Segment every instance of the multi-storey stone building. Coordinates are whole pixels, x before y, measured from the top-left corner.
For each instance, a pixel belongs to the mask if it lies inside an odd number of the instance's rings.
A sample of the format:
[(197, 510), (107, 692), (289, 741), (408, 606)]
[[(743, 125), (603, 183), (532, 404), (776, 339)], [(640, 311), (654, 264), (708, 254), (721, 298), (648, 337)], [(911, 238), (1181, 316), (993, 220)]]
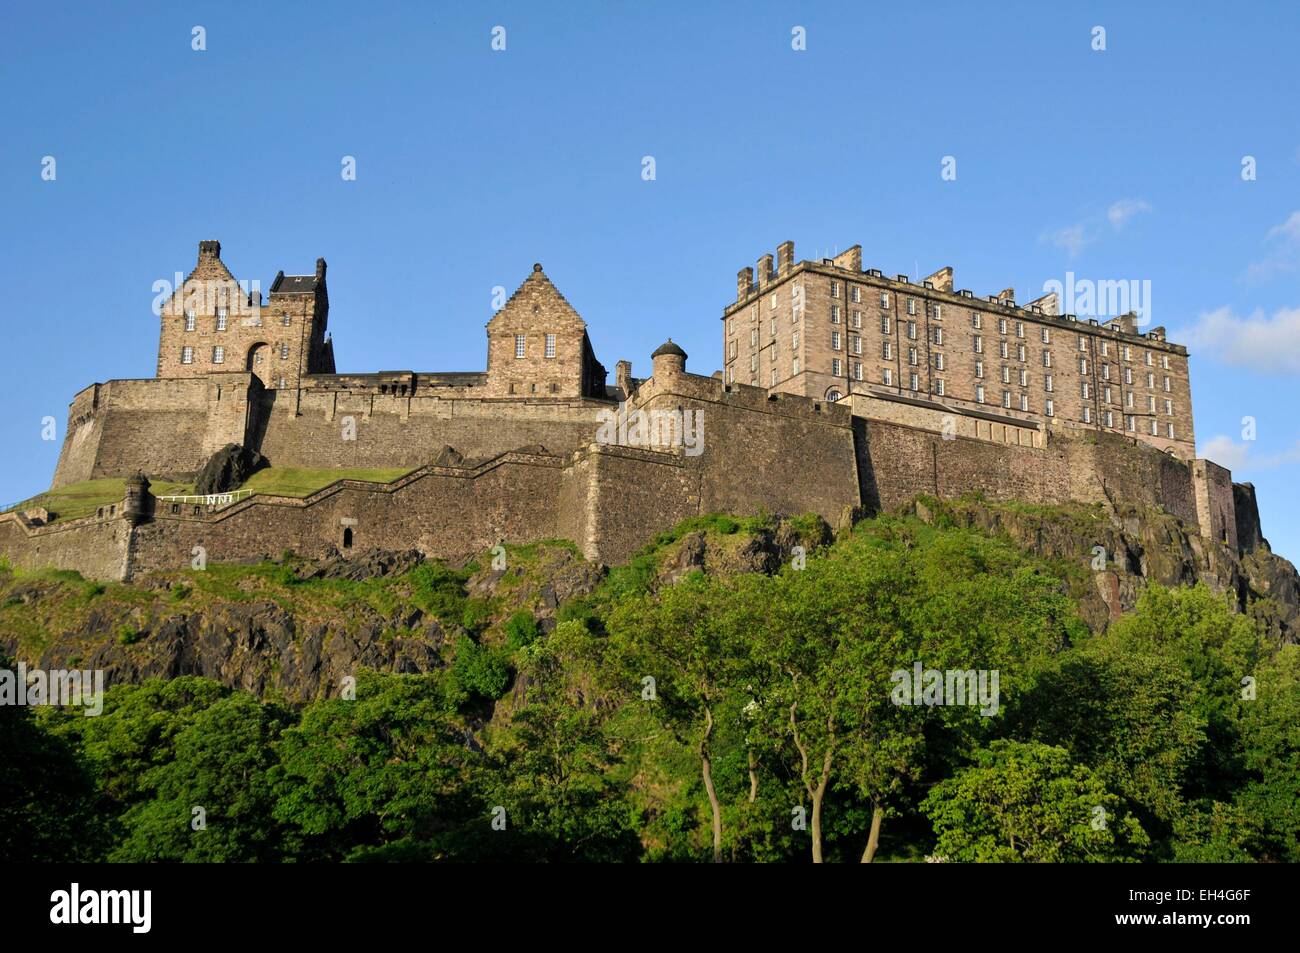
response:
[(795, 260), (793, 241), (783, 243), (771, 254), (738, 272), (736, 301), (723, 310), (723, 340), (726, 381), (834, 401), (860, 395), (854, 405), (948, 408), (991, 426), (998, 422), (1017, 431), (1027, 422), (1056, 431), (1103, 431), (1129, 436), (1189, 460), (1195, 447), (1186, 347), (1168, 342), (1161, 326), (1140, 334), (1133, 314), (1104, 321), (1059, 314), (1055, 293), (1018, 305), (1012, 288), (979, 300), (968, 290), (954, 290), (953, 269), (944, 268), (916, 284), (902, 274), (891, 279), (874, 269), (863, 270), (860, 245), (820, 262)]

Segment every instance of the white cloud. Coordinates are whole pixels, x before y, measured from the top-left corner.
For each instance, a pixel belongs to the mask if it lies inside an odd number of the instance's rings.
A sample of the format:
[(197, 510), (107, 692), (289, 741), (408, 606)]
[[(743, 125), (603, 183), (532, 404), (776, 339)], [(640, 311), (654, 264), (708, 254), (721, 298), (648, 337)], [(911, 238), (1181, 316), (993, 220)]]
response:
[(1258, 310), (1248, 317), (1237, 317), (1228, 306), (1198, 316), (1197, 323), (1181, 334), (1190, 349), (1231, 366), (1242, 367), (1267, 375), (1300, 375), (1300, 308), (1281, 308), (1270, 317)]
[(1123, 228), (1132, 217), (1139, 213), (1151, 211), (1151, 206), (1145, 200), (1137, 199), (1124, 199), (1111, 204), (1107, 211), (1107, 218), (1114, 230), (1118, 232)]
[(1197, 455), (1208, 459), (1233, 471), (1234, 475), (1272, 469), (1300, 462), (1300, 441), (1282, 452), (1258, 457), (1251, 454), (1252, 443), (1234, 441), (1230, 436), (1218, 435), (1201, 444)]
[(1076, 258), (1083, 248), (1098, 241), (1106, 232), (1107, 224), (1113, 233), (1119, 233), (1136, 214), (1152, 211), (1151, 205), (1143, 199), (1121, 199), (1110, 204), (1104, 213), (1093, 214), (1072, 225), (1046, 230), (1040, 234), (1040, 241), (1049, 243), (1065, 251), (1070, 258)]
[(1266, 233), (1264, 241), (1271, 247), (1264, 258), (1249, 265), (1245, 277), (1248, 282), (1257, 284), (1281, 274), (1289, 273), (1300, 268), (1300, 211), (1295, 211), (1283, 222), (1273, 227)]

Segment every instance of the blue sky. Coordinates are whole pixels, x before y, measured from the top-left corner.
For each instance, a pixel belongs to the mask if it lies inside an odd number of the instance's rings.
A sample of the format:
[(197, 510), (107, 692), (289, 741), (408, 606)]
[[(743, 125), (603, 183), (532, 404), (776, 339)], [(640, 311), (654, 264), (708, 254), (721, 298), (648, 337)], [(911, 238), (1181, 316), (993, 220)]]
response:
[[(152, 283), (192, 268), (199, 239), (217, 238), (235, 275), (269, 285), (276, 271), (308, 273), (319, 255), (330, 261), (331, 323), (340, 371), (482, 369), (493, 287), (515, 288), (537, 260), (587, 320), (597, 353), (608, 368), (625, 356), (647, 375), (649, 352), (671, 334), (703, 374), (720, 367), (719, 312), (734, 296), (736, 271), (791, 238), (801, 259), (862, 244), (865, 266), (922, 275), (952, 264), (958, 285), (983, 296), (1013, 285), (1026, 301), (1053, 278), (1150, 280), (1152, 319), (1191, 347), (1197, 438), (1203, 451), (1258, 487), (1265, 533), (1283, 556), (1300, 557), (1300, 521), (1292, 490), (1300, 471), (1300, 430), (1292, 388), (1300, 371), (1300, 108), (1294, 50), (1300, 15), (1296, 4), (1001, 4), (866, 5), (794, 3), (318, 4), (27, 4), (8, 8), (0, 41), (0, 270), (6, 291), (0, 501), (21, 499), (48, 486), (59, 444), (40, 439), (43, 416), (64, 422), (72, 394), (95, 380), (153, 376), (157, 342)], [(343, 156), (356, 157), (356, 181), (341, 178)], [(506, 50), (491, 50), (492, 27), (505, 27)], [(192, 50), (193, 26), (205, 27), (206, 51)], [(42, 180), (42, 157), (55, 157), (56, 179)], [(1254, 417), (1256, 440), (1242, 440), (1242, 417)], [(944, 156), (956, 159), (956, 179), (940, 178)], [(793, 27), (806, 29), (806, 50), (792, 50)], [(655, 157), (656, 179), (642, 180), (645, 155)], [(1242, 179), (1244, 156), (1255, 157), (1255, 180)], [(1105, 27), (1105, 51), (1094, 50), (1093, 27)]]

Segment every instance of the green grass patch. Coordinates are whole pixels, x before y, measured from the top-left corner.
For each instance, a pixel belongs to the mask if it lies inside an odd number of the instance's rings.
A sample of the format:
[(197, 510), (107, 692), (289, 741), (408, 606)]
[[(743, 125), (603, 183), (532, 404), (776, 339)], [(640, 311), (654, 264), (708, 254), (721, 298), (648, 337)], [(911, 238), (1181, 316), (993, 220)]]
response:
[[(13, 508), (17, 510), (44, 508), (52, 513), (52, 521), (79, 518), (94, 515), (100, 506), (121, 503), (125, 495), (124, 479), (119, 478), (104, 478), (74, 483), (44, 492)], [(159, 480), (151, 482), (151, 492), (157, 495), (172, 495), (192, 493), (194, 488), (189, 484)]]

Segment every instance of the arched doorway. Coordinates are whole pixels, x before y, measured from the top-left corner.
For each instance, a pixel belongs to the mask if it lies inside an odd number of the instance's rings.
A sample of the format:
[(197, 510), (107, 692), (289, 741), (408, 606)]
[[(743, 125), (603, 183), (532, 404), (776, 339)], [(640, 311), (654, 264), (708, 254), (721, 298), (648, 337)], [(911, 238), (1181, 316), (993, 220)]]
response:
[(269, 388), (274, 387), (273, 375), (271, 369), (271, 346), (263, 341), (251, 346), (247, 355), (245, 369), (255, 374), (260, 380), (264, 387)]
[(351, 527), (344, 528), (342, 543), (344, 549), (350, 549), (353, 544), (353, 531)]

